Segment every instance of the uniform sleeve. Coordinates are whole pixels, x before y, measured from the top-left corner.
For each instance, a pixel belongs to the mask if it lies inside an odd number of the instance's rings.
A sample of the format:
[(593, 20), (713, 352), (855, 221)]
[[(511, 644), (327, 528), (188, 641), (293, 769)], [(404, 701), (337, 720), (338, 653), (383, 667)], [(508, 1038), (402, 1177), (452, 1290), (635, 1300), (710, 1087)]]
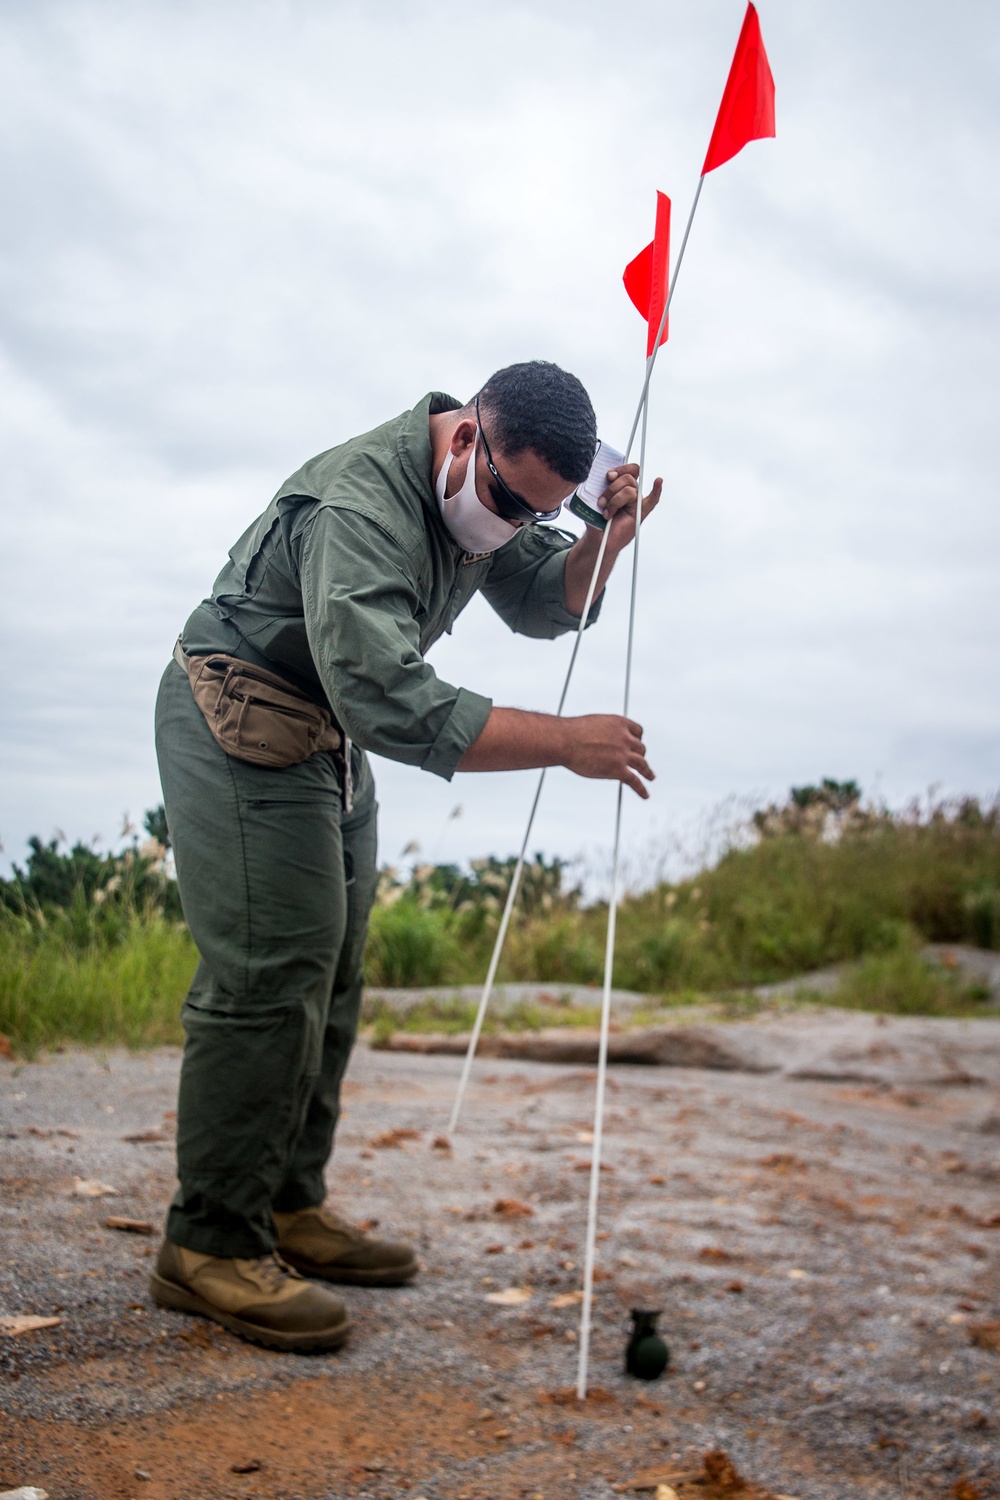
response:
[(407, 556), (399, 543), (373, 521), (350, 510), (320, 506), (302, 534), (298, 558), (307, 637), (322, 684), (342, 728), (363, 748), (451, 779), (464, 752), (481, 733), (492, 706), (490, 699), (442, 681), (424, 661), (419, 651), (418, 598)]
[[(576, 538), (551, 526), (533, 525), (522, 529), (512, 540), (495, 552), (482, 592), (493, 609), (514, 632), (531, 637), (552, 639), (569, 630), (578, 628), (580, 619), (565, 608), (564, 581), (566, 557)], [(587, 621), (588, 626), (598, 618), (604, 591), (592, 602)]]

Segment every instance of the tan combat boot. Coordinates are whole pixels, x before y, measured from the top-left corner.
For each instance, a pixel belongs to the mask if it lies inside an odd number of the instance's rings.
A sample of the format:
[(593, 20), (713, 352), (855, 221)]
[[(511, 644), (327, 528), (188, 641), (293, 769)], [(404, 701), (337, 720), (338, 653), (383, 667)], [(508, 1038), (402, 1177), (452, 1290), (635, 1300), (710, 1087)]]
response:
[(390, 1286), (404, 1284), (417, 1273), (419, 1264), (412, 1248), (408, 1244), (381, 1240), (370, 1237), (324, 1206), (306, 1208), (293, 1213), (277, 1213), (273, 1215), (279, 1238), (278, 1248), (282, 1258), (308, 1276), (337, 1283), (367, 1286)]
[(160, 1306), (205, 1316), (252, 1342), (287, 1352), (302, 1352), (337, 1348), (347, 1338), (351, 1328), (344, 1302), (332, 1292), (303, 1278), (274, 1253), (249, 1260), (212, 1257), (163, 1241), (150, 1282), (151, 1295)]

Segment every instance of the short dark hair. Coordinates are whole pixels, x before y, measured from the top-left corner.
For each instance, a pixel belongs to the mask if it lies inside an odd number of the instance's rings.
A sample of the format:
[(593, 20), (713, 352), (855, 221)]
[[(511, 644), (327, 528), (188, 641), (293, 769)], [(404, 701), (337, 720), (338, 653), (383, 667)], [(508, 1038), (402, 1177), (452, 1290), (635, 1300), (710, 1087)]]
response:
[(549, 361), (534, 360), (505, 367), (492, 375), (479, 392), (480, 407), (490, 418), (489, 442), (502, 454), (513, 457), (527, 449), (533, 450), (556, 474), (570, 483), (579, 484), (588, 476), (597, 447), (596, 417), (587, 392), (579, 379)]

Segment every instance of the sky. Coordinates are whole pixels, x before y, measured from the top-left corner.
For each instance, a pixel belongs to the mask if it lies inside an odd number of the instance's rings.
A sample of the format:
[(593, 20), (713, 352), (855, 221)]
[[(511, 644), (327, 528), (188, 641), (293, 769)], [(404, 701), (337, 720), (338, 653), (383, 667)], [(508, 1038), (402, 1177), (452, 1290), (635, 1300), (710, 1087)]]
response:
[[(657, 188), (672, 196), (677, 249), (744, 12), (743, 0), (551, 0), (458, 7), (435, 0), (203, 0), (166, 5), (120, 0), (17, 0), (0, 8), (0, 785), (0, 870), (23, 858), (29, 834), (111, 844), (160, 799), (150, 721), (158, 680), (180, 626), (218, 573), (229, 547), (304, 459), (400, 413), (433, 388), (467, 399), (494, 369), (523, 358), (552, 358), (585, 381), (606, 440), (623, 447), (641, 386), (645, 329), (621, 288), (622, 268), (651, 237)], [(945, 7), (922, 0), (759, 0), (761, 25), (777, 87), (777, 139), (754, 143), (706, 180), (651, 391), (647, 470), (665, 479), (664, 500), (642, 537), (632, 701), (658, 778), (648, 804), (626, 795), (625, 867), (642, 880), (669, 849), (692, 849), (717, 809), (784, 797), (790, 785), (846, 777), (894, 805), (926, 792), (994, 794), (1000, 786), (1000, 519), (997, 502), (1000, 348), (1000, 8), (986, 0)], [(408, 844), (437, 861), (517, 851), (535, 773), (440, 778), (380, 759), (381, 859), (395, 864)], [(571, 643), (519, 640), (477, 599), (429, 658), (442, 677), (522, 708), (554, 709)], [(550, 772), (532, 846), (601, 869), (612, 839), (614, 787)], [(585, 636), (567, 712), (620, 711), (631, 559), (620, 559), (599, 624)]]

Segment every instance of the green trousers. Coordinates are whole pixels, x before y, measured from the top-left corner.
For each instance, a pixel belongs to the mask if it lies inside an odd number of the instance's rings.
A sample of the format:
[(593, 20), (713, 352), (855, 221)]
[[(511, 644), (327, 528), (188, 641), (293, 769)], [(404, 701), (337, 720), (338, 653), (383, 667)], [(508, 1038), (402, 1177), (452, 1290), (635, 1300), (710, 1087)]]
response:
[(376, 808), (373, 779), (363, 752), (354, 750), (354, 810), (343, 813), (337, 762), (325, 751), (285, 770), (262, 769), (230, 757), (216, 744), (195, 702), (185, 672), (172, 661), (162, 679), (156, 705), (156, 743), (168, 825), (184, 911), (201, 959), (182, 1012), (185, 1040), (179, 1092), (177, 1142), (179, 1189), (168, 1212), (167, 1239), (214, 1256), (251, 1258), (275, 1248), (273, 1213), (320, 1204), (325, 1196), (324, 1172), (337, 1123), (341, 1082), (355, 1038), (360, 1014), (363, 950), (376, 880)]

